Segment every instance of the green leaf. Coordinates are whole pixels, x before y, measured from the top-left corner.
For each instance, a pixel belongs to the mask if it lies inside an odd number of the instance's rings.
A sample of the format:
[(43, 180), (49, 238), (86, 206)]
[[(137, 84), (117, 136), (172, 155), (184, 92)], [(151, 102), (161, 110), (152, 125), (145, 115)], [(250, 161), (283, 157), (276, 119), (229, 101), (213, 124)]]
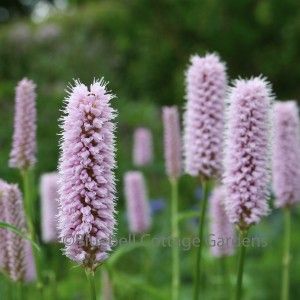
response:
[(39, 251), (40, 251), (40, 247), (25, 233), (20, 230), (16, 227), (10, 224), (0, 221), (0, 228), (2, 228), (7, 229), (16, 234), (27, 240)]
[(160, 300), (166, 299), (166, 297), (168, 293), (164, 289), (160, 288), (159, 289), (147, 283), (146, 279), (141, 274), (136, 276), (114, 271), (113, 274), (113, 280), (114, 284), (125, 290), (129, 287), (132, 289), (138, 289), (142, 291), (150, 296), (151, 294), (151, 299), (162, 299)]
[(125, 244), (116, 249), (107, 262), (107, 263), (109, 266), (109, 267), (114, 265), (122, 256), (136, 249), (141, 247), (145, 247), (150, 244), (148, 243), (150, 242), (135, 242), (131, 243)]
[(179, 222), (189, 219), (199, 217), (199, 212), (195, 211), (188, 211), (186, 212), (180, 213), (178, 216), (178, 222)]

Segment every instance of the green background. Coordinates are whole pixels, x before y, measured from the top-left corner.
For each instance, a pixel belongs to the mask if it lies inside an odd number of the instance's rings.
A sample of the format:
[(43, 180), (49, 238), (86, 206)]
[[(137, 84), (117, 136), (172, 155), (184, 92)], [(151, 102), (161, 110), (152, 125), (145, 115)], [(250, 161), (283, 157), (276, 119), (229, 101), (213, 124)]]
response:
[[(248, 0), (156, 1), (137, 0), (133, 1), (72, 1), (64, 11), (59, 11), (44, 21), (37, 23), (30, 20), (29, 16), (15, 17), (0, 26), (0, 177), (12, 182), (19, 181), (18, 173), (7, 167), (13, 127), (14, 87), (19, 80), (26, 76), (37, 83), (38, 134), (38, 163), (36, 167), (36, 183), (40, 174), (56, 170), (58, 157), (59, 122), (67, 85), (77, 78), (89, 85), (94, 78), (104, 77), (113, 93), (117, 96), (112, 105), (118, 109), (117, 149), (118, 167), (117, 172), (118, 184), (119, 236), (126, 236), (128, 232), (123, 202), (122, 174), (132, 168), (132, 132), (138, 126), (150, 127), (154, 135), (155, 157), (154, 164), (143, 170), (147, 177), (150, 199), (162, 199), (166, 204), (166, 210), (154, 216), (153, 235), (167, 235), (169, 228), (169, 187), (164, 172), (162, 140), (161, 105), (178, 104), (182, 112), (184, 105), (184, 74), (190, 55), (216, 51), (226, 63), (230, 81), (238, 77), (249, 77), (263, 74), (271, 81), (276, 99), (300, 99), (300, 2), (296, 0), (272, 0), (252, 1)], [(171, 262), (168, 248), (151, 247), (144, 249), (138, 249), (125, 255), (116, 264), (115, 288), (118, 299), (165, 299), (168, 292)], [(276, 210), (253, 230), (252, 234), (267, 241), (268, 247), (249, 249), (245, 280), (245, 299), (278, 299), (280, 287), (282, 224), (281, 211)], [(58, 270), (57, 299), (86, 299), (87, 288), (83, 271), (75, 268), (53, 247), (45, 246), (47, 267)], [(219, 264), (206, 250), (205, 257), (205, 299), (229, 299), (228, 294), (221, 288)], [(292, 237), (293, 257), (291, 276), (291, 299), (300, 299), (299, 210), (295, 210), (293, 217), (293, 233)], [(195, 249), (181, 252), (182, 286), (180, 299), (191, 299), (191, 295)], [(180, 211), (196, 208), (198, 204), (195, 193), (198, 182), (184, 175), (180, 184)], [(181, 224), (182, 236), (193, 236), (196, 232), (196, 222), (186, 221)], [(235, 260), (234, 256), (229, 263), (234, 275)], [(32, 287), (28, 288), (29, 295), (36, 298)]]

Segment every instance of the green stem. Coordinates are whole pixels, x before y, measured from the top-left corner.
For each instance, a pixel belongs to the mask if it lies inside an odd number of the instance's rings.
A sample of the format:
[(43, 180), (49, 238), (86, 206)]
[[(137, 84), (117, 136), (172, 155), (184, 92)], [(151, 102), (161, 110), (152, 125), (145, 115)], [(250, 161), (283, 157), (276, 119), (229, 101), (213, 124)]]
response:
[(284, 300), (288, 300), (289, 298), (289, 275), (290, 257), (290, 253), (291, 233), (291, 214), (290, 209), (291, 208), (287, 207), (284, 210), (284, 243), (283, 247), (284, 247), (283, 253), (282, 278), (282, 290), (281, 299)]
[(92, 300), (96, 300), (96, 296), (95, 279), (95, 273), (93, 271), (87, 270), (86, 271), (86, 275), (89, 283), (90, 293), (90, 299)]
[(208, 183), (207, 181), (203, 181), (202, 185), (203, 195), (202, 200), (203, 204), (202, 205), (202, 209), (200, 213), (199, 228), (199, 236), (198, 234), (199, 240), (199, 245), (196, 258), (195, 282), (194, 285), (194, 300), (198, 300), (199, 298), (200, 284), (202, 267), (201, 262), (202, 264), (202, 252), (204, 241), (203, 243), (204, 226), (205, 224), (206, 210), (208, 199)]
[(173, 240), (172, 247), (172, 299), (174, 300), (178, 300), (180, 280), (179, 254), (179, 244), (178, 246), (179, 239), (178, 216), (178, 183), (177, 179), (171, 179), (172, 197), (171, 223), (172, 231), (172, 242)]
[[(34, 217), (35, 205), (33, 194), (33, 190), (34, 188), (31, 179), (31, 170), (29, 169), (25, 169), (21, 171), (23, 182), (24, 201), (24, 205), (27, 223), (30, 236), (30, 237), (38, 246), (40, 245), (35, 231), (34, 222)], [(41, 275), (41, 261), (40, 254), (37, 249), (33, 246), (33, 253), (35, 261), (37, 272), (37, 287), (40, 293), (41, 298), (43, 295), (43, 285)]]
[(244, 265), (246, 250), (244, 239), (247, 238), (248, 232), (248, 230), (240, 230), (240, 241), (241, 241), (239, 257), (238, 262), (238, 268), (237, 275), (236, 290), (235, 299), (238, 300), (240, 300), (242, 297), (242, 289), (243, 277)]
[(22, 282), (17, 282), (16, 287), (16, 299), (19, 300), (23, 299), (23, 287)]
[(230, 274), (229, 274), (227, 266), (227, 257), (225, 256), (224, 256), (220, 257), (220, 259), (221, 273), (223, 285), (222, 294), (228, 295), (224, 297), (226, 297), (231, 294), (231, 289), (229, 277)]

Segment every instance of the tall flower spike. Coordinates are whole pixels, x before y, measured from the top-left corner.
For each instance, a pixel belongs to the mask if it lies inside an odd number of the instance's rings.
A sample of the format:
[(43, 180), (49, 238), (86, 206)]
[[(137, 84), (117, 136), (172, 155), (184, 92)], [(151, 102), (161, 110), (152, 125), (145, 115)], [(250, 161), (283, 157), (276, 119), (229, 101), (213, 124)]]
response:
[(267, 215), (269, 210), (267, 201), (269, 197), (269, 189), (268, 189), (270, 174), (270, 113), (271, 104), (272, 100), (271, 89), (268, 83), (264, 78), (258, 77), (248, 80), (237, 80), (231, 90), (229, 98), (230, 103), (228, 113), (227, 145), (225, 151), (225, 165), (224, 182), (226, 189), (226, 199), (225, 204), (227, 213), (230, 221), (236, 224), (242, 229), (246, 229), (251, 225), (259, 222), (263, 216)]
[(205, 177), (220, 176), (222, 169), (222, 153), (224, 118), (224, 102), (227, 84), (226, 69), (225, 64), (221, 62), (218, 56), (214, 54), (208, 54), (203, 57), (196, 56), (191, 57), (191, 63), (186, 74), (186, 96), (187, 102), (184, 117), (184, 147), (185, 169), (186, 173), (192, 176), (196, 176), (201, 175)]
[(35, 85), (33, 81), (26, 79), (21, 80), (16, 88), (15, 110), (14, 123), (14, 129), (13, 140), (9, 163), (10, 167), (21, 169), (26, 169), (35, 165), (36, 159), (36, 103), (35, 105), (36, 100)]
[(179, 117), (178, 110), (176, 106), (171, 107), (164, 107), (163, 110), (164, 137), (164, 148), (166, 169), (167, 173), (170, 178), (178, 178), (181, 173), (181, 138)]
[(297, 105), (295, 101), (289, 101), (287, 102), (277, 102), (274, 106), (274, 128), (273, 151), (272, 159), (273, 165), (273, 188), (276, 198), (276, 207), (283, 207), (292, 205), (300, 200), (300, 143), (299, 114)]
[(54, 242), (58, 241), (57, 219), (58, 207), (58, 176), (56, 172), (51, 173), (46, 173), (41, 176), (40, 188), (41, 200), (41, 210), (42, 232), (42, 238), (45, 243)]
[(225, 192), (223, 187), (216, 187), (212, 194), (210, 198), (210, 232), (213, 236), (214, 241), (222, 241), (221, 245), (217, 242), (217, 243), (211, 247), (211, 252), (213, 256), (219, 257), (232, 255), (234, 252), (235, 235), (234, 228), (233, 224), (229, 222), (227, 215), (225, 213), (224, 202), (225, 196)]
[[(7, 247), (3, 246), (7, 243), (7, 237), (6, 239), (7, 234), (7, 230), (5, 229), (0, 228), (0, 245), (2, 245), (0, 253), (0, 269), (4, 271), (8, 272), (8, 256)], [(7, 202), (6, 184), (4, 181), (0, 180), (0, 219), (3, 223), (5, 220), (5, 210), (4, 212), (5, 205), (6, 200)]]
[(130, 232), (135, 233), (142, 233), (147, 231), (150, 229), (151, 223), (150, 207), (149, 205), (145, 183), (144, 177), (142, 173), (137, 171), (132, 171), (125, 173), (124, 178), (126, 204), (127, 206), (127, 214), (129, 225)]
[(133, 156), (133, 161), (135, 166), (144, 166), (150, 164), (153, 160), (153, 147), (152, 134), (150, 130), (146, 128), (139, 128), (135, 130), (134, 135)]
[[(10, 231), (6, 231), (6, 243), (3, 248), (6, 248), (8, 256), (8, 263), (7, 270), (10, 276), (13, 281), (19, 281), (28, 282), (36, 279), (35, 264), (30, 243), (18, 235)], [(17, 185), (11, 185), (6, 183), (2, 183), (1, 186), (2, 198), (3, 196), (5, 222), (10, 224), (22, 231), (26, 231), (26, 223), (23, 206), (22, 195)]]
[(61, 150), (59, 169), (59, 227), (61, 240), (72, 239), (72, 243), (66, 242), (65, 247), (66, 256), (92, 271), (108, 257), (108, 253), (111, 249), (111, 241), (113, 237), (116, 222), (115, 217), (115, 180), (114, 176), (115, 160), (115, 126), (113, 122), (116, 115), (115, 111), (111, 106), (112, 95), (107, 91), (105, 81), (96, 81), (90, 86), (90, 90), (78, 80), (66, 99), (67, 105), (65, 110), (66, 114), (62, 120), (62, 141), (60, 146)]

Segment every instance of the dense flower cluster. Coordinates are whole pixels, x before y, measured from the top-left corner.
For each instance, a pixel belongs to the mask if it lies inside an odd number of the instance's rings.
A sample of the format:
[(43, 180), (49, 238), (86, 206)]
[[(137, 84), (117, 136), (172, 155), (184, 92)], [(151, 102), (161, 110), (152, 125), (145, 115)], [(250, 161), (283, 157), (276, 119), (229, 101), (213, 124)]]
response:
[[(36, 279), (36, 271), (30, 242), (10, 230), (1, 232), (1, 244), (2, 248), (1, 251), (3, 254), (1, 257), (1, 266), (9, 275), (13, 281), (19, 281), (28, 282)], [(22, 195), (17, 185), (13, 185), (2, 181), (0, 183), (0, 201), (3, 209), (2, 213), (3, 221), (14, 226), (20, 230), (26, 233), (26, 223), (23, 206)]]
[(58, 206), (58, 174), (55, 172), (51, 173), (46, 173), (41, 176), (40, 188), (41, 200), (41, 220), (42, 238), (45, 243), (52, 242), (57, 242), (58, 240), (57, 220)]
[(59, 222), (60, 238), (65, 241), (69, 238), (73, 239), (73, 243), (65, 243), (65, 254), (71, 259), (83, 265), (87, 269), (94, 270), (100, 262), (106, 259), (110, 250), (116, 222), (115, 217), (115, 180), (114, 176), (115, 158), (114, 134), (115, 128), (113, 121), (116, 115), (114, 110), (111, 106), (112, 95), (106, 89), (106, 85), (103, 80), (93, 82), (89, 89), (83, 84), (77, 81), (68, 96), (67, 100), (66, 114), (62, 120), (62, 133), (61, 152), (59, 168)]
[(224, 182), (226, 190), (226, 197), (225, 206), (230, 221), (237, 224), (242, 228), (246, 228), (253, 224), (258, 223), (263, 216), (267, 215), (269, 210), (267, 202), (269, 195), (270, 163), (270, 111), (272, 99), (270, 86), (265, 79), (258, 77), (248, 80), (237, 80), (231, 90), (229, 99), (228, 122), (228, 128), (226, 137)]
[(176, 178), (180, 177), (182, 164), (181, 161), (181, 139), (180, 124), (178, 110), (176, 106), (172, 107), (164, 107), (163, 110), (164, 139), (164, 149), (166, 169), (167, 173), (170, 178)]
[(153, 160), (153, 145), (152, 134), (150, 130), (146, 128), (139, 128), (134, 131), (133, 151), (133, 161), (135, 166), (144, 166), (150, 164)]
[(213, 255), (218, 257), (232, 255), (234, 252), (235, 235), (234, 228), (233, 224), (229, 222), (227, 215), (226, 215), (224, 206), (225, 194), (224, 188), (222, 186), (214, 189), (214, 190), (210, 198), (210, 232), (216, 242), (216, 244), (211, 247), (211, 251)]
[(10, 155), (10, 159), (9, 163), (10, 167), (21, 169), (25, 169), (31, 167), (35, 164), (36, 160), (36, 100), (35, 85), (32, 81), (25, 78), (20, 81), (16, 89), (15, 109), (14, 130), (12, 147)]
[(273, 151), (272, 159), (273, 163), (273, 188), (276, 198), (276, 206), (279, 207), (288, 206), (300, 201), (300, 128), (298, 108), (296, 102), (292, 101), (282, 103), (278, 102), (274, 105), (274, 128)]
[(132, 171), (125, 173), (124, 178), (125, 193), (127, 208), (127, 213), (130, 231), (133, 233), (140, 233), (148, 231), (151, 225), (151, 221), (150, 208), (148, 200), (144, 177), (142, 173), (137, 171)]
[(184, 119), (184, 142), (185, 172), (193, 176), (201, 175), (205, 177), (217, 176), (221, 174), (222, 168), (222, 160), (224, 116), (224, 103), (227, 83), (225, 63), (221, 62), (218, 56), (214, 54), (208, 54), (204, 57), (194, 56), (191, 59), (191, 64), (188, 69), (186, 75), (186, 97), (187, 101)]

